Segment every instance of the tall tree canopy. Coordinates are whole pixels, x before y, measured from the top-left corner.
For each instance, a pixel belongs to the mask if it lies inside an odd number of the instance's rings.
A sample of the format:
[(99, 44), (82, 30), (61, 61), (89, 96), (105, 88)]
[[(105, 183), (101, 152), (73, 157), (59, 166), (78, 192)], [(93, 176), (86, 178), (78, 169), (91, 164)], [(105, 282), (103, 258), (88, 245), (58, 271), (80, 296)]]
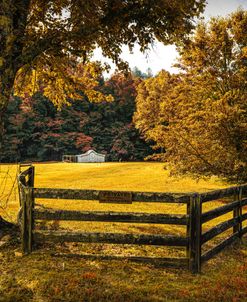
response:
[[(51, 89), (47, 89), (47, 94), (56, 104), (59, 100), (54, 92), (58, 88), (60, 101), (64, 100), (61, 94), (62, 88), (65, 94), (71, 94), (71, 90), (79, 84), (87, 91), (89, 97), (94, 98), (94, 94), (90, 93), (94, 87), (94, 81), (88, 82), (84, 80), (82, 75), (70, 75), (72, 58), (76, 59), (81, 58), (83, 63), (87, 62), (95, 47), (100, 47), (104, 55), (112, 59), (121, 69), (126, 65), (120, 60), (121, 46), (126, 44), (131, 50), (135, 43), (139, 43), (142, 51), (156, 38), (165, 43), (173, 43), (178, 41), (188, 34), (193, 27), (193, 18), (198, 16), (203, 11), (205, 0), (189, 0), (185, 1), (175, 0), (94, 0), (1, 0), (0, 5), (0, 121), (5, 110), (17, 76), (19, 86), (18, 91), (24, 88), (25, 83), (32, 83), (33, 78), (37, 79), (33, 86), (51, 84)], [(88, 71), (93, 79), (96, 75), (94, 66), (90, 66)], [(28, 80), (23, 79), (28, 76)]]
[(167, 73), (162, 72), (156, 78), (147, 80), (138, 87), (137, 112), (135, 116), (136, 125), (147, 137), (156, 141), (156, 147), (163, 147), (166, 151), (161, 158), (168, 161), (174, 173), (191, 173), (198, 176), (204, 176), (217, 175), (235, 181), (242, 182), (247, 180), (247, 46), (247, 11), (240, 10), (226, 18), (213, 18), (208, 25), (204, 23), (199, 24), (190, 41), (179, 48), (181, 62), (177, 65), (184, 71), (180, 75), (172, 76)]

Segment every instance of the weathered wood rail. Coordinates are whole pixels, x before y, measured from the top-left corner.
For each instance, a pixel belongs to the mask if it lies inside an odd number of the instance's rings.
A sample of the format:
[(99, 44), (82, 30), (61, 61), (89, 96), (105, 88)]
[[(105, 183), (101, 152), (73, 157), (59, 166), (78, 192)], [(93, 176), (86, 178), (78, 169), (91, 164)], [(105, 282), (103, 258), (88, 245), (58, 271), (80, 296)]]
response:
[[(22, 171), (23, 166), (21, 166), (18, 178), (20, 202), (22, 215), (21, 216), (22, 249), (26, 255), (32, 252), (34, 242), (43, 242), (47, 241), (60, 242), (72, 242), (95, 243), (151, 245), (164, 246), (184, 247), (186, 252), (186, 257), (174, 258), (134, 257), (123, 257), (131, 261), (141, 261), (155, 263), (160, 263), (168, 266), (187, 267), (193, 272), (197, 273), (201, 271), (201, 264), (213, 257), (236, 240), (242, 237), (247, 231), (247, 226), (243, 228), (243, 223), (247, 218), (247, 213), (243, 213), (243, 209), (247, 204), (247, 198), (242, 197), (247, 194), (247, 185), (238, 186), (206, 193), (202, 194), (195, 193), (191, 194), (170, 194), (159, 192), (121, 192), (111, 191), (109, 196), (116, 196), (116, 202), (124, 203), (124, 195), (128, 198), (128, 203), (137, 202), (155, 202), (164, 203), (185, 204), (187, 209), (186, 214), (182, 215), (174, 214), (158, 214), (127, 212), (79, 211), (65, 210), (43, 209), (35, 207), (35, 198), (54, 199), (101, 200), (102, 193), (105, 201), (108, 191), (90, 190), (57, 189), (41, 188), (34, 188), (34, 166), (29, 166), (26, 170)], [(35, 230), (35, 220), (60, 220), (135, 223), (179, 225), (186, 227), (186, 236), (161, 235), (133, 234), (111, 233), (91, 233), (59, 231), (41, 231)], [(205, 243), (231, 228), (233, 229), (233, 234), (208, 251), (202, 254), (202, 248)], [(203, 203), (233, 196), (233, 201), (227, 204), (206, 212), (202, 212)], [(209, 230), (203, 232), (203, 224), (207, 222), (230, 212), (233, 211), (233, 218), (220, 223)], [(118, 256), (114, 256), (99, 255), (98, 259), (122, 259)], [(97, 257), (94, 255), (83, 255), (84, 258)]]

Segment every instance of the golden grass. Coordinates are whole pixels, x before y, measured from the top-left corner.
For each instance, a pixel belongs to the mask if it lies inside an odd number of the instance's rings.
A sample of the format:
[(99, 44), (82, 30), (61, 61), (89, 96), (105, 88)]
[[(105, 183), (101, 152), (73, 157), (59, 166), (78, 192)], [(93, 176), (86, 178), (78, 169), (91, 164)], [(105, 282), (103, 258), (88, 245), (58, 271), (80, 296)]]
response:
[[(228, 185), (217, 178), (197, 181), (188, 177), (181, 178), (169, 177), (169, 171), (164, 169), (165, 165), (162, 163), (113, 163), (79, 164), (57, 163), (53, 164), (35, 164), (35, 187), (69, 188), (82, 189), (91, 189), (141, 191), (166, 192), (188, 193), (191, 192), (203, 192), (222, 188)], [(166, 203), (134, 203), (130, 205), (108, 204), (99, 204), (98, 201), (58, 200), (50, 199), (52, 200), (37, 200), (36, 202), (47, 207), (62, 209), (101, 211), (143, 212), (162, 213), (185, 214), (186, 209), (185, 205), (177, 205)], [(64, 222), (60, 225), (66, 228), (90, 230), (91, 231), (99, 231), (106, 230), (110, 232), (134, 232), (157, 233), (162, 232), (174, 234), (185, 234), (185, 227), (163, 225), (152, 225), (112, 223), (76, 222)], [(5, 213), (15, 220), (18, 208), (17, 197), (12, 194), (12, 198), (9, 203)], [(2, 176), (8, 168), (10, 176), (8, 186), (12, 184), (16, 171), (16, 166), (1, 166)], [(215, 203), (208, 203), (205, 208), (206, 210), (215, 206)]]
[(169, 177), (169, 171), (164, 169), (165, 165), (162, 163), (157, 163), (140, 162), (136, 163), (104, 163), (76, 164), (61, 163), (51, 164), (41, 164), (35, 165), (36, 169), (36, 187), (43, 187), (68, 188), (89, 189), (108, 189), (136, 191), (179, 192), (191, 192), (195, 191), (202, 192), (222, 188), (227, 186), (227, 184), (216, 178), (212, 178), (209, 180), (203, 180), (197, 181), (187, 177), (181, 178)]
[[(103, 163), (77, 164), (62, 163), (40, 164), (35, 164), (35, 187), (60, 188), (118, 190), (139, 191), (168, 192), (186, 193), (193, 192), (203, 192), (223, 188), (228, 185), (216, 177), (206, 180), (197, 180), (186, 177), (182, 178), (170, 177), (163, 163), (146, 163)], [(101, 204), (97, 201), (69, 200), (56, 200), (52, 199), (44, 200), (37, 199), (35, 203), (49, 208), (62, 209), (93, 211), (140, 212), (159, 213), (182, 214), (186, 214), (186, 206), (167, 203), (134, 203), (130, 205), (112, 204)], [(104, 222), (59, 222), (60, 228), (97, 232), (143, 233), (152, 234), (158, 234), (185, 235), (186, 230), (184, 226), (164, 225), (131, 224)], [(15, 221), (18, 210), (18, 197), (13, 193), (6, 209), (3, 213), (3, 217), (10, 218)], [(5, 190), (8, 191), (15, 177), (17, 166), (13, 166), (1, 165), (2, 178), (7, 170), (9, 175)], [(230, 219), (232, 214), (230, 213), (206, 223), (203, 230), (208, 229), (225, 220)], [(211, 202), (204, 205), (203, 210), (206, 211), (220, 205), (219, 202)], [(145, 247), (150, 253), (154, 248)], [(47, 223), (46, 227), (53, 227), (53, 224)], [(215, 239), (217, 240), (226, 235), (224, 234)], [(133, 252), (139, 252), (136, 246)], [(105, 245), (105, 250), (108, 250), (109, 245)], [(212, 241), (205, 246), (213, 245)], [(160, 249), (154, 249), (160, 253)], [(171, 249), (163, 249), (166, 252)], [(126, 248), (122, 249), (126, 252)]]
[[(113, 261), (94, 261), (51, 257), (44, 247), (30, 256), (17, 258), (11, 248), (4, 248), (0, 254), (0, 268), (4, 273), (0, 278), (0, 301), (53, 301), (69, 301), (73, 302), (82, 301), (156, 301), (205, 301), (220, 302), (247, 301), (246, 289), (247, 283), (247, 257), (246, 241), (243, 245), (229, 248), (219, 256), (203, 266), (203, 275), (193, 276), (189, 272), (156, 267), (146, 264), (135, 264), (127, 262)], [(169, 176), (162, 163), (124, 163), (80, 164), (54, 163), (56, 164), (35, 164), (35, 187), (91, 189), (170, 192), (186, 193), (191, 192), (203, 192), (223, 188), (229, 185), (216, 178), (197, 181), (190, 178), (174, 178)], [(100, 204), (96, 201), (60, 200), (40, 200), (35, 201), (47, 207), (66, 209), (108, 211), (124, 211), (162, 213), (185, 213), (185, 205), (150, 203), (134, 203), (130, 205)], [(72, 252), (93, 252), (102, 254), (160, 256), (184, 256), (184, 249), (98, 244), (66, 244), (68, 245), (48, 246), (48, 250)], [(86, 231), (139, 233), (185, 235), (185, 227), (162, 225), (80, 222), (60, 222), (59, 227)], [(4, 202), (3, 185), (6, 194), (11, 187), (16, 171), (16, 166), (1, 165), (0, 170), (0, 195)], [(8, 206), (0, 211), (3, 216), (14, 220), (18, 210), (18, 199), (15, 192), (10, 197)], [(204, 230), (232, 216), (230, 213), (205, 224)], [(206, 211), (222, 204), (211, 202), (206, 204), (202, 210)], [(207, 245), (207, 249), (228, 232), (226, 232)], [(3, 178), (7, 170), (9, 175), (7, 182)], [(44, 227), (56, 228), (56, 224), (52, 223)], [(19, 251), (18, 245), (14, 247)]]

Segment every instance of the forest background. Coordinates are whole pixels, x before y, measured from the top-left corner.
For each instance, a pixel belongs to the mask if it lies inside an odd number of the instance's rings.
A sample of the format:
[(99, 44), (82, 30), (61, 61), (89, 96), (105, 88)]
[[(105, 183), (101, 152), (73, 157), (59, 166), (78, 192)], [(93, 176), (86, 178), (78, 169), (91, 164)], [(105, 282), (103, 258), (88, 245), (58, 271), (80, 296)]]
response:
[[(105, 80), (102, 75), (98, 78), (99, 86), (96, 88), (106, 95), (111, 94), (114, 100), (110, 102), (103, 101), (99, 103), (90, 102), (85, 94), (80, 92), (82, 98), (75, 100), (70, 100), (58, 110), (51, 100), (43, 95), (41, 90), (31, 97), (12, 97), (8, 107), (5, 122), (3, 151), (0, 160), (3, 162), (12, 162), (29, 160), (36, 161), (60, 161), (63, 154), (80, 154), (92, 149), (98, 152), (106, 154), (108, 161), (133, 161), (142, 160), (147, 156), (153, 153), (151, 148), (152, 140), (145, 141), (141, 134), (135, 127), (133, 121), (133, 115), (136, 109), (135, 101), (137, 93), (136, 88), (144, 79), (152, 76), (150, 69), (145, 74), (136, 68), (127, 77), (122, 73), (113, 74), (110, 79)], [(78, 69), (83, 66), (77, 65)]]

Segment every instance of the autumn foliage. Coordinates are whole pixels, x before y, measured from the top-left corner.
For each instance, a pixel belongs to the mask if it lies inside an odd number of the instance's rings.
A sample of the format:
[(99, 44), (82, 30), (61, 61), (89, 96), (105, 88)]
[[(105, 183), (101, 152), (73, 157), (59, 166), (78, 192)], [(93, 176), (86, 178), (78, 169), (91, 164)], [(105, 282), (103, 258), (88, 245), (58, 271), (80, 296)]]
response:
[[(149, 0), (142, 1), (102, 0), (91, 1), (65, 0), (42, 1), (38, 0), (2, 0), (0, 4), (0, 125), (14, 87), (19, 78), (28, 84), (32, 83), (33, 93), (36, 89), (36, 78), (38, 84), (44, 82), (46, 86), (44, 93), (56, 104), (61, 103), (77, 89), (77, 85), (81, 86), (89, 99), (99, 96), (94, 90), (94, 85), (90, 82), (85, 81), (85, 77), (75, 77), (71, 74), (68, 62), (74, 61), (89, 64), (94, 49), (99, 47), (105, 56), (113, 60), (119, 68), (126, 68), (126, 64), (120, 57), (122, 45), (127, 45), (131, 51), (137, 42), (142, 51), (148, 48), (155, 38), (166, 44), (177, 42), (186, 36), (194, 26), (193, 21), (204, 9), (205, 0), (173, 1), (158, 0), (154, 2)], [(21, 92), (25, 91), (25, 86), (21, 87)]]
[(100, 76), (96, 92), (106, 98), (111, 97), (113, 101), (92, 102), (85, 93), (81, 91), (77, 91), (78, 99), (66, 99), (66, 103), (58, 109), (50, 99), (45, 96), (43, 92), (46, 86), (38, 92), (32, 97), (28, 96), (22, 98), (14, 97), (9, 104), (5, 121), (4, 144), (3, 154), (1, 152), (1, 160), (7, 162), (23, 161), (28, 160), (38, 161), (61, 160), (63, 154), (80, 154), (92, 149), (107, 154), (107, 160), (119, 161), (117, 160), (142, 160), (148, 155), (152, 153), (151, 147), (141, 137), (139, 132), (134, 126), (132, 119), (135, 108), (136, 87), (141, 80), (131, 76), (126, 77), (121, 73), (112, 76), (109, 80), (105, 81)]
[(137, 109), (135, 116), (136, 127), (140, 129), (147, 139), (155, 140), (157, 148), (162, 148), (166, 152), (158, 156), (161, 159), (167, 161), (174, 174), (191, 174), (199, 177), (217, 175), (232, 181), (242, 182), (247, 180), (247, 162), (246, 158), (247, 146), (247, 42), (246, 34), (247, 22), (247, 11), (238, 11), (228, 18), (220, 18), (212, 19), (209, 24), (200, 23), (189, 41), (179, 48), (180, 57), (178, 66), (182, 70), (179, 75), (171, 75), (166, 72), (161, 72), (154, 78), (145, 80), (138, 88)]

